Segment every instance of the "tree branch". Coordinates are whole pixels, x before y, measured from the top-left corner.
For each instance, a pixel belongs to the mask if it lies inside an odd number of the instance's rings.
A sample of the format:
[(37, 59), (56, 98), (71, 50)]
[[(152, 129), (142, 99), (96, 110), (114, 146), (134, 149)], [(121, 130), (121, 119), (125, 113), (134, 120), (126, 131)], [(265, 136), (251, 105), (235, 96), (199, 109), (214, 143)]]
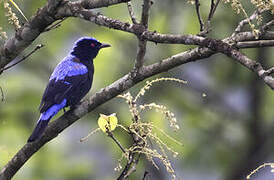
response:
[(126, 153), (125, 149), (123, 147), (119, 141), (114, 137), (112, 132), (108, 130), (106, 132), (109, 137), (115, 142), (122, 151), (124, 153)]
[[(89, 100), (84, 101), (74, 110), (69, 111), (59, 118), (51, 123), (49, 125), (45, 131), (41, 139), (36, 142), (30, 143), (25, 144), (23, 147), (1, 171), (0, 175), (0, 179), (10, 179), (24, 164), (29, 158), (45, 144), (54, 138), (66, 128), (72, 124), (83, 116), (97, 107), (120, 94), (126, 90), (132, 87), (136, 84), (147, 78), (186, 63), (209, 57), (215, 52), (206, 48), (195, 48), (195, 49), (178, 54), (154, 64), (144, 67), (140, 73), (135, 77), (131, 77), (131, 72), (115, 82), (109, 86), (101, 90), (90, 98)], [(268, 75), (264, 77), (264, 71), (259, 64), (255, 63), (251, 60), (237, 52), (232, 52), (230, 56), (236, 59), (245, 66), (254, 71), (262, 78), (267, 82), (272, 82)], [(208, 46), (217, 51), (225, 51), (219, 49), (218, 46), (219, 44), (213, 41), (208, 40)], [(225, 43), (224, 46), (228, 48)], [(218, 43), (223, 43), (222, 41)]]
[(238, 33), (241, 32), (244, 26), (249, 23), (257, 17), (261, 12), (260, 12), (257, 10), (255, 10), (251, 16), (241, 21), (240, 21), (238, 25), (234, 31), (235, 32), (231, 35), (234, 36)]
[(269, 69), (265, 72), (265, 74), (270, 75), (274, 73), (274, 67), (273, 67)]
[(260, 40), (256, 41), (252, 41), (238, 42), (236, 43), (236, 47), (239, 48), (252, 48), (267, 47), (274, 46), (274, 40)]
[(195, 0), (195, 6), (196, 12), (200, 26), (200, 31), (201, 33), (204, 29), (204, 24), (202, 19), (200, 15), (200, 10), (199, 6), (200, 8), (200, 4), (199, 0)]
[[(144, 57), (145, 57), (147, 41), (143, 39), (142, 38), (141, 34), (137, 36), (138, 38), (138, 49), (136, 61), (134, 67), (134, 69), (138, 72), (142, 67), (144, 63)], [(141, 20), (141, 24), (144, 28), (146, 31), (148, 28), (149, 10), (151, 5), (151, 1), (149, 0), (144, 0), (143, 2), (142, 15)]]
[(129, 155), (129, 160), (127, 164), (125, 166), (119, 177), (118, 176), (117, 180), (121, 180), (126, 179), (130, 176), (129, 175), (136, 171), (136, 167), (138, 163), (141, 156), (140, 154), (130, 152)]
[[(94, 23), (103, 26), (135, 34), (139, 39), (139, 48), (136, 60), (136, 65), (139, 69), (138, 73), (131, 71), (123, 77), (95, 94), (90, 99), (82, 101), (79, 106), (74, 109), (67, 112), (61, 117), (49, 124), (41, 138), (35, 142), (25, 144), (0, 172), (0, 180), (11, 179), (16, 173), (28, 160), (31, 156), (48, 142), (54, 138), (65, 129), (76, 121), (102, 104), (115, 97), (145, 79), (155, 75), (169, 70), (182, 64), (206, 58), (218, 52), (222, 53), (230, 57), (258, 75), (268, 86), (274, 89), (274, 79), (271, 75), (273, 72), (273, 67), (268, 70), (264, 70), (261, 64), (248, 58), (237, 49), (237, 42), (252, 40), (257, 40), (251, 32), (244, 32), (238, 33), (234, 36), (221, 40), (211, 39), (193, 35), (180, 35), (164, 34), (148, 31), (148, 18), (149, 14), (150, 0), (144, 0), (141, 24), (134, 24), (124, 23), (118, 20), (112, 19), (89, 10), (95, 8), (108, 6), (120, 3), (129, 2), (129, 0), (80, 0), (75, 2), (64, 0), (49, 0), (45, 6), (38, 11), (36, 15), (27, 23), (11, 38), (0, 48), (0, 68), (3, 68), (13, 59), (27, 47), (43, 32), (53, 23), (58, 20), (68, 17), (77, 17)], [(181, 53), (147, 66), (143, 66), (143, 61), (145, 53), (147, 40), (158, 43), (197, 45), (201, 47)], [(259, 37), (260, 41), (264, 39), (274, 41), (274, 32), (265, 32)], [(125, 177), (129, 172), (134, 171), (134, 166), (131, 170), (132, 163), (137, 162), (140, 157), (133, 157), (128, 169), (122, 176)]]
[(211, 0), (211, 5), (207, 20), (206, 25), (203, 30), (203, 31), (198, 34), (202, 36), (203, 36), (207, 34), (211, 29), (211, 21), (215, 12), (220, 1), (221, 0), (217, 0), (215, 4), (214, 0)]
[[(145, 29), (142, 25), (125, 23), (102, 15), (101, 14), (97, 14), (87, 10), (81, 9), (79, 13), (68, 14), (66, 15), (78, 17), (94, 23), (100, 26), (104, 26), (110, 28), (123, 31), (126, 32), (132, 33), (138, 36), (141, 34), (141, 38), (150, 41), (157, 43), (179, 44), (192, 45), (202, 45), (205, 38), (201, 37), (202, 36), (190, 35), (185, 35), (165, 34), (161, 34), (154, 31), (150, 31)], [(236, 42), (243, 41), (252, 40), (256, 40), (256, 37), (251, 33), (253, 32), (242, 32), (227, 38), (224, 40), (230, 40), (230, 39)], [(271, 32), (266, 32), (260, 36), (259, 40), (264, 39), (274, 40), (274, 32), (270, 31)]]
[(269, 29), (270, 29), (270, 26), (271, 28), (274, 24), (274, 20), (272, 20), (263, 25), (260, 29), (261, 32), (264, 33)]
[(132, 0), (79, 0), (74, 3), (77, 6), (81, 6), (86, 9), (92, 9), (97, 8), (106, 7), (117, 4), (124, 3), (131, 1)]
[(220, 1), (221, 0), (217, 0), (215, 4), (214, 1), (215, 0), (211, 0), (211, 6), (207, 21), (208, 21), (208, 24), (210, 24), (211, 19), (212, 19), (215, 12)]
[(65, 129), (85, 115), (104, 103), (113, 98), (132, 87), (143, 80), (152, 76), (166, 71), (179, 65), (194, 61), (205, 58), (210, 56), (215, 53), (205, 48), (195, 48), (195, 49), (178, 54), (154, 64), (144, 67), (140, 73), (136, 77), (132, 77), (131, 72), (126, 75), (105, 88), (102, 89), (91, 97), (90, 99), (84, 101), (75, 109), (67, 112), (56, 120), (50, 123), (46, 129), (45, 132), (39, 140), (32, 143), (25, 144), (3, 168), (0, 173), (0, 180), (6, 180), (11, 179), (16, 173), (28, 160), (31, 156), (48, 142), (54, 138)]
[(57, 28), (61, 26), (61, 23), (67, 18), (62, 18), (64, 19), (61, 19), (57, 22), (56, 23), (51, 25), (44, 30), (44, 32), (50, 31)]
[(0, 87), (1, 97), (1, 101), (4, 102), (5, 98), (3, 90), (1, 86)]
[[(130, 0), (92, 0), (94, 1), (86, 0), (81, 0), (73, 2), (66, 0), (49, 0), (46, 5), (37, 11), (35, 16), (32, 17), (29, 22), (28, 22), (16, 32), (14, 36), (7, 40), (4, 45), (0, 47), (0, 69), (5, 67), (9, 63), (16, 57), (26, 48), (43, 32), (54, 22), (63, 18), (68, 17), (69, 12), (74, 12), (84, 8), (91, 9), (105, 7), (121, 3), (127, 2)], [(71, 7), (71, 9), (68, 8)]]
[(208, 38), (207, 37), (204, 43), (204, 46), (209, 48), (213, 50), (214, 51), (220, 52), (235, 60), (250, 70), (256, 73), (273, 91), (274, 89), (274, 79), (272, 76), (268, 75), (265, 74), (266, 70), (263, 69), (262, 65), (258, 62), (254, 61), (250, 59), (239, 51), (228, 44), (220, 40), (216, 40)]
[(145, 180), (147, 176), (149, 173), (148, 171), (145, 171), (143, 176), (142, 180)]
[(1, 69), (0, 70), (0, 74), (2, 74), (2, 72), (8, 69), (9, 69), (14, 66), (18, 64), (26, 59), (38, 50), (42, 48), (43, 47), (45, 46), (42, 44), (38, 44), (31, 52), (24, 56), (19, 60), (15, 63), (9, 66), (5, 67)]
[(138, 24), (138, 22), (134, 14), (132, 6), (130, 1), (128, 2), (127, 3), (128, 10), (132, 23), (134, 24)]
[(0, 48), (0, 68), (3, 68), (9, 63), (16, 57), (27, 47), (44, 31), (46, 27), (53, 23), (55, 20), (53, 16), (57, 7), (59, 6), (62, 1), (63, 0), (56, 0), (55, 2), (49, 1), (47, 3), (44, 7), (38, 10), (35, 16), (31, 18), (31, 20), (24, 25), (24, 26), (17, 30), (16, 34), (5, 42), (5, 44), (1, 47)]

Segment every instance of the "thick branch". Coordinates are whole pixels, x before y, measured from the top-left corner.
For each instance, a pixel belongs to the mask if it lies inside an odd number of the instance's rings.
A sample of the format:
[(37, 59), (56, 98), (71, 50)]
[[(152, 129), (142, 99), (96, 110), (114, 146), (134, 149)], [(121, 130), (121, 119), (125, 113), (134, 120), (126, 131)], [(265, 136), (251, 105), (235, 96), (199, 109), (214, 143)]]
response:
[[(83, 8), (82, 5), (88, 8), (92, 8), (108, 6), (114, 4), (124, 2), (127, 0), (113, 0), (93, 1), (87, 4), (88, 1), (79, 1), (73, 2), (63, 1), (59, 0), (59, 1), (48, 1), (47, 5), (37, 12), (37, 15), (32, 18), (29, 23), (28, 23), (17, 32), (15, 36), (8, 40), (3, 47), (0, 48), (0, 68), (2, 68), (21, 52), (29, 45), (51, 24), (57, 19), (61, 19), (65, 17), (72, 16), (79, 17), (95, 23), (98, 25), (102, 25), (111, 28), (133, 33), (139, 36), (140, 34), (143, 39), (159, 43), (173, 43), (180, 44), (199, 45), (203, 44), (204, 38), (198, 36), (190, 35), (164, 35), (146, 30), (143, 25), (124, 23), (118, 20), (111, 19), (99, 14), (96, 14), (88, 10)], [(244, 39), (246, 35), (253, 39), (254, 36), (247, 33), (240, 36), (238, 34), (232, 39), (235, 40), (240, 38)], [(273, 34), (270, 33), (270, 39), (273, 40)], [(51, 4), (49, 4), (50, 2), (55, 2)]]
[(82, 5), (86, 8), (90, 9), (94, 8), (105, 7), (112, 5), (130, 1), (128, 0), (92, 0), (94, 1), (86, 0), (72, 2), (65, 0), (49, 0), (46, 5), (37, 11), (36, 15), (31, 18), (29, 22), (28, 22), (16, 32), (14, 36), (7, 40), (4, 45), (0, 47), (0, 69), (5, 67), (9, 63), (16, 57), (26, 48), (42, 33), (54, 22), (67, 16), (68, 13), (72, 11), (77, 11), (83, 8)]
[(40, 149), (45, 144), (54, 138), (65, 129), (79, 119), (102, 104), (115, 97), (143, 80), (159, 73), (164, 72), (179, 65), (194, 61), (208, 57), (214, 53), (206, 48), (196, 48), (193, 50), (189, 51), (178, 54), (154, 64), (144, 67), (140, 73), (135, 77), (131, 77), (132, 72), (126, 75), (112, 84), (96, 93), (88, 100), (83, 101), (75, 110), (71, 110), (69, 111), (59, 118), (48, 125), (41, 139), (35, 142), (25, 144), (1, 171), (0, 176), (0, 180), (7, 180), (12, 178), (16, 173), (34, 153)]
[[(214, 54), (214, 51), (210, 50), (206, 48), (196, 48), (193, 50), (189, 51), (178, 54), (154, 64), (144, 67), (140, 73), (135, 77), (131, 77), (131, 73), (126, 75), (109, 86), (103, 89), (97, 93), (88, 100), (82, 102), (81, 105), (74, 110), (73, 111), (69, 111), (55, 121), (51, 123), (40, 140), (36, 142), (26, 144), (12, 159), (2, 170), (0, 175), (0, 179), (10, 179), (24, 164), (27, 160), (47, 142), (54, 138), (66, 128), (72, 124), (80, 118), (100, 105), (117, 96), (117, 95), (130, 88), (141, 81), (156, 74), (166, 71), (182, 64), (201, 59), (206, 58)], [(233, 50), (230, 56), (237, 59), (241, 63), (245, 66), (258, 74), (266, 83), (271, 85), (273, 78), (271, 80), (270, 76), (265, 76), (266, 71), (264, 71), (259, 64), (238, 53), (236, 50)], [(222, 47), (223, 45), (217, 43), (224, 43), (221, 41), (215, 42), (207, 39), (208, 45), (209, 46), (216, 51), (224, 51), (224, 49), (219, 49), (218, 45), (221, 45), (222, 48), (229, 48), (226, 44)]]
[(117, 4), (129, 2), (131, 0), (80, 0), (81, 1), (77, 1), (75, 4), (79, 5), (86, 9), (91, 9), (103, 7), (106, 7)]
[[(95, 108), (113, 98), (132, 87), (143, 80), (157, 74), (171, 69), (182, 64), (201, 59), (206, 58), (217, 52), (223, 53), (232, 58), (258, 75), (267, 84), (274, 90), (274, 80), (270, 75), (273, 71), (272, 69), (265, 71), (260, 64), (248, 58), (232, 46), (223, 41), (200, 37), (193, 35), (177, 35), (161, 34), (154, 32), (148, 31), (144, 25), (124, 23), (118, 20), (115, 20), (93, 12), (87, 9), (99, 7), (105, 7), (110, 5), (129, 1), (127, 0), (97, 0), (91, 1), (85, 0), (73, 2), (62, 0), (55, 1), (49, 0), (47, 5), (42, 8), (32, 19), (17, 32), (15, 36), (8, 40), (3, 47), (0, 48), (0, 68), (2, 68), (27, 47), (51, 24), (57, 20), (66, 17), (78, 17), (103, 26), (132, 33), (143, 39), (158, 43), (168, 43), (179, 44), (198, 45), (205, 48), (196, 48), (192, 50), (178, 54), (154, 64), (141, 68), (137, 75), (131, 72), (126, 75), (109, 86), (103, 89), (94, 95), (88, 100), (83, 101), (76, 109), (69, 111), (55, 121), (50, 123), (41, 139), (36, 142), (26, 144), (23, 147), (1, 171), (0, 178), (2, 180), (10, 179), (24, 164), (29, 158), (45, 144), (54, 138), (66, 128)], [(236, 34), (233, 38), (234, 42), (238, 39), (245, 40), (256, 40), (253, 35), (248, 32)], [(260, 39), (267, 36), (271, 40), (273, 40), (273, 32), (265, 32)]]
[(17, 56), (27, 47), (44, 31), (46, 27), (53, 23), (56, 20), (52, 17), (55, 13), (56, 8), (59, 6), (62, 1), (63, 0), (58, 0), (53, 3), (49, 3), (53, 1), (48, 1), (48, 2), (43, 8), (39, 9), (34, 17), (21, 28), (18, 30), (14, 36), (7, 40), (5, 44), (1, 47), (0, 48), (0, 68), (3, 68)]
[(214, 51), (220, 52), (224, 54), (225, 54), (238, 62), (250, 70), (256, 73), (273, 91), (274, 89), (274, 79), (272, 76), (268, 75), (266, 75), (266, 70), (263, 69), (262, 65), (258, 62), (254, 61), (250, 59), (239, 51), (226, 43), (220, 40), (216, 40), (207, 38), (204, 43), (204, 46), (209, 48), (213, 50)]
[[(141, 38), (150, 41), (157, 43), (179, 44), (192, 45), (201, 45), (205, 39), (205, 38), (199, 36), (193, 35), (185, 35), (165, 34), (161, 34), (154, 31), (150, 31), (145, 29), (143, 25), (125, 23), (102, 15), (100, 14), (93, 13), (92, 11), (84, 10), (86, 9), (82, 9), (77, 13), (73, 13), (69, 11), (69, 13), (65, 15), (78, 17), (94, 23), (98, 25), (103, 26), (114, 29), (135, 34), (139, 37), (141, 34)], [(256, 40), (256, 37), (250, 32), (241, 32), (243, 33), (239, 33), (232, 37), (232, 40), (237, 42), (242, 41), (252, 40)], [(271, 30), (271, 32), (265, 32), (265, 33), (261, 35), (259, 39), (265, 39), (274, 40), (274, 34)]]

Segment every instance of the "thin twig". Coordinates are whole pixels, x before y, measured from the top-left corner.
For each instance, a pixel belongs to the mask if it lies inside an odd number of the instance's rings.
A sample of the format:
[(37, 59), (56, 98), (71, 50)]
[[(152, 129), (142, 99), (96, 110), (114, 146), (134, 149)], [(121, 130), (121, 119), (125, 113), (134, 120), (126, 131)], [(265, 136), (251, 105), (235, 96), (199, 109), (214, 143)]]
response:
[(201, 33), (204, 29), (204, 24), (200, 14), (200, 10), (199, 6), (200, 6), (199, 0), (195, 0), (195, 4), (196, 10), (197, 15), (200, 26), (200, 31)]
[(127, 2), (128, 11), (133, 24), (138, 24), (136, 17), (135, 17), (131, 2), (129, 2), (131, 1)]
[(108, 130), (106, 131), (108, 136), (112, 139), (114, 140), (114, 141), (119, 147), (122, 151), (124, 153), (126, 153), (125, 149), (123, 148), (121, 144), (113, 135), (111, 131)]
[(1, 97), (1, 101), (4, 102), (5, 98), (2, 87), (0, 85)]
[(135, 159), (136, 153), (132, 153), (130, 150), (129, 155), (129, 159), (126, 165), (120, 175), (117, 179), (117, 180), (121, 180), (125, 179), (125, 177), (129, 170), (133, 162), (134, 157)]
[(211, 0), (211, 6), (210, 11), (208, 16), (207, 21), (204, 27), (203, 31), (202, 31), (197, 35), (202, 36), (204, 36), (210, 32), (211, 30), (211, 21), (215, 12), (220, 1), (221, 0), (217, 0), (215, 4), (214, 0)]
[[(134, 69), (138, 72), (143, 65), (144, 63), (144, 57), (146, 53), (146, 50), (147, 40), (143, 40), (141, 36), (138, 36), (138, 47), (136, 61), (134, 67)], [(148, 27), (149, 11), (151, 4), (152, 6), (151, 0), (144, 0), (142, 11), (142, 14), (141, 23), (145, 28), (147, 31)]]
[(272, 20), (268, 22), (260, 28), (261, 33), (265, 33), (270, 27), (274, 26), (274, 20)]
[(255, 10), (251, 16), (241, 21), (240, 21), (238, 25), (234, 31), (234, 34), (233, 32), (232, 37), (236, 35), (238, 33), (242, 31), (243, 27), (247, 24), (249, 24), (249, 22), (255, 19), (260, 13), (258, 10)]
[(211, 7), (210, 12), (208, 16), (208, 20), (206, 21), (210, 22), (215, 12), (220, 1), (221, 0), (217, 0), (215, 4), (214, 1), (215, 0), (211, 0)]
[(274, 73), (274, 67), (271, 68), (265, 71), (266, 76), (267, 75), (270, 75)]
[(139, 153), (137, 157), (135, 158), (137, 159), (133, 159), (133, 164), (129, 170), (128, 171), (126, 175), (125, 174), (125, 178), (128, 178), (132, 173), (136, 171), (136, 167), (138, 164), (141, 154)]
[(251, 172), (246, 178), (246, 179), (250, 179), (250, 177), (260, 170), (260, 169), (265, 167), (268, 166), (270, 166), (273, 170), (274, 163), (265, 163), (261, 165)]
[(143, 179), (141, 180), (145, 180), (146, 176), (150, 173), (147, 171), (146, 170), (143, 176)]
[(256, 41), (251, 41), (237, 42), (235, 46), (235, 47), (240, 48), (252, 48), (267, 47), (274, 46), (274, 40), (260, 40)]
[(44, 32), (48, 32), (49, 31), (60, 27), (62, 22), (68, 17), (64, 17), (66, 18), (63, 18), (54, 24), (48, 27), (44, 30)]
[(83, 142), (87, 140), (90, 136), (94, 134), (100, 130), (100, 128), (96, 128), (98, 129), (95, 129), (88, 134), (87, 136), (80, 139), (80, 142)]
[(117, 180), (122, 180), (128, 178), (130, 175), (131, 174), (136, 171), (136, 167), (138, 163), (141, 156), (141, 154), (135, 153), (130, 152), (129, 155), (129, 159), (127, 163), (119, 177), (118, 176)]
[(5, 67), (1, 69), (0, 70), (0, 74), (4, 71), (11, 68), (12, 67), (25, 60), (26, 59), (38, 50), (43, 47), (45, 46), (42, 44), (38, 44), (31, 52), (24, 56), (22, 56), (24, 57), (15, 63), (9, 66)]

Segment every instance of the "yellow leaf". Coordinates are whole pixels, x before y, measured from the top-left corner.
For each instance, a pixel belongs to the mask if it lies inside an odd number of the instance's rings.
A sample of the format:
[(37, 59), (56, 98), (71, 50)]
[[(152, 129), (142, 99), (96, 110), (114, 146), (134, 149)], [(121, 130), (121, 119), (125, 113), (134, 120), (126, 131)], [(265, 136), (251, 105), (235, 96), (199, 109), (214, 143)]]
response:
[(118, 120), (116, 116), (116, 113), (114, 113), (108, 116), (103, 114), (100, 114), (100, 116), (98, 120), (98, 124), (100, 129), (104, 132), (108, 131), (107, 130), (111, 132), (112, 131), (115, 129), (118, 123)]

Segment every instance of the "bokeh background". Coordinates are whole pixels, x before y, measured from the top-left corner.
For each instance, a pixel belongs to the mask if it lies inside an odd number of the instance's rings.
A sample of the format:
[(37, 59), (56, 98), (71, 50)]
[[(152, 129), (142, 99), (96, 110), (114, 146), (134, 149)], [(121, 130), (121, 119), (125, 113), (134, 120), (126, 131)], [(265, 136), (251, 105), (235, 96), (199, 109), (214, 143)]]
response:
[[(255, 74), (223, 55), (217, 54), (207, 59), (183, 65), (154, 77), (172, 77), (187, 80), (188, 85), (180, 85), (167, 82), (154, 85), (148, 93), (142, 98), (142, 102), (153, 102), (166, 105), (176, 116), (181, 129), (177, 132), (173, 132), (164, 118), (154, 111), (147, 113), (145, 117), (176, 139), (183, 143), (182, 147), (164, 138), (167, 144), (179, 153), (177, 158), (170, 157), (179, 179), (193, 180), (200, 179), (216, 180), (218, 179), (231, 180), (243, 178), (253, 169), (265, 162), (274, 162), (273, 142), (274, 132), (274, 96), (273, 91), (258, 79)], [(133, 66), (136, 55), (137, 41), (134, 35), (98, 26), (89, 22), (73, 18), (69, 18), (63, 22), (60, 28), (42, 34), (23, 54), (27, 53), (39, 43), (47, 45), (34, 54), (30, 58), (2, 74), (0, 78), (0, 85), (4, 91), (5, 100), (0, 103), (0, 170), (26, 142), (39, 116), (38, 107), (49, 77), (54, 68), (71, 49), (74, 41), (83, 36), (92, 36), (103, 42), (110, 43), (112, 47), (101, 51), (95, 61), (95, 74), (93, 86), (88, 96), (113, 82), (127, 73)], [(109, 180), (114, 179), (120, 174), (114, 170), (122, 153), (113, 141), (101, 132), (90, 137), (88, 141), (80, 143), (79, 139), (85, 136), (92, 130), (97, 127), (97, 120), (100, 113), (108, 114), (116, 112), (121, 124), (126, 125), (131, 121), (127, 106), (121, 99), (115, 98), (93, 111), (67, 129), (33, 156), (15, 176), (14, 180), (85, 180), (92, 179)], [(151, 12), (149, 29), (164, 33), (196, 34), (200, 31), (194, 7), (183, 0), (154, 1)], [(216, 38), (224, 38), (230, 35), (243, 17), (233, 12), (229, 4), (220, 3), (212, 23), (213, 30), (209, 36)], [(156, 44), (149, 42), (145, 59), (147, 64), (153, 63), (177, 53), (193, 48), (195, 46)], [(129, 179), (141, 179), (145, 170), (149, 171), (148, 179), (166, 180), (170, 178), (164, 167), (155, 159), (161, 169), (156, 169), (148, 162), (143, 159), (138, 166), (137, 171)], [(274, 53), (273, 48), (260, 48), (243, 50), (250, 58), (255, 59), (268, 67), (274, 66), (273, 58)], [(110, 17), (130, 22), (127, 10), (126, 4), (121, 4), (112, 7), (96, 10)], [(30, 18), (46, 1), (26, 0), (16, 1), (26, 17)], [(4, 14), (3, 3), (0, 3), (0, 24), (10, 37), (14, 34), (13, 27), (8, 24)], [(266, 180), (274, 179), (274, 175), (270, 173), (270, 168), (264, 168), (251, 178)], [(118, 128), (113, 134), (126, 146), (128, 139)], [(132, 1), (136, 16), (140, 17), (142, 1)], [(202, 1), (201, 12), (205, 18), (209, 10), (209, 1)], [(145, 84), (142, 82), (129, 90), (133, 95)], [(255, 9), (249, 4), (244, 4), (249, 14)], [(263, 18), (270, 20), (271, 16), (266, 13)], [(18, 14), (20, 21), (24, 22), (23, 18)]]

